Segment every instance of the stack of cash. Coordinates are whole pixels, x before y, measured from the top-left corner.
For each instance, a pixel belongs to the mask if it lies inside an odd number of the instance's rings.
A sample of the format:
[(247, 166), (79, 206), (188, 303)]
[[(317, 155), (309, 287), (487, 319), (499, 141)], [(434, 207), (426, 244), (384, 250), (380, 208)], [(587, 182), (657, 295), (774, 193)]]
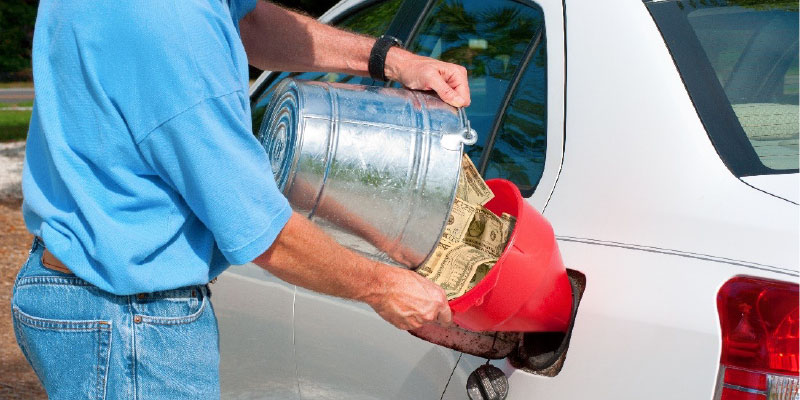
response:
[(433, 254), (416, 272), (442, 287), (445, 291), (449, 300), (463, 295), (485, 277), (502, 253), (513, 229), (516, 219), (505, 212), (499, 217), (484, 207), (494, 196), (467, 155), (462, 156), (462, 166), (455, 200), (442, 236)]

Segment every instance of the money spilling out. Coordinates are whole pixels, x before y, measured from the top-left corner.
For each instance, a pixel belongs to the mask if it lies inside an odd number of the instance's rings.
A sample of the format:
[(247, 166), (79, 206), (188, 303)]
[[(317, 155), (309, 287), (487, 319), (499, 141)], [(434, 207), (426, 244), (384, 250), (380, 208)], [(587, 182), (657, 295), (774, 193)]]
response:
[(487, 275), (502, 253), (514, 228), (516, 218), (504, 212), (500, 217), (484, 207), (494, 196), (467, 155), (462, 156), (462, 164), (456, 196), (442, 236), (433, 254), (416, 272), (444, 288), (449, 301), (458, 297), (471, 289)]

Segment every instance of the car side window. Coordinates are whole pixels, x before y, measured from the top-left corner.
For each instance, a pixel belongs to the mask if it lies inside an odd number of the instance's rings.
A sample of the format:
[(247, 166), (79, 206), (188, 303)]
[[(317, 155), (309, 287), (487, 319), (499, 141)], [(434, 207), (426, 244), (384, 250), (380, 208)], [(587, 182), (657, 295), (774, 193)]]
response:
[[(466, 150), (477, 166), (511, 83), (531, 43), (543, 26), (543, 14), (539, 7), (509, 0), (487, 2), (482, 0), (440, 0), (435, 2), (430, 11), (424, 18), (417, 33), (409, 43), (408, 49), (415, 53), (465, 66), (468, 70), (472, 104), (465, 110), (470, 121), (479, 136), (478, 142)], [(518, 111), (512, 118), (519, 118), (523, 110), (517, 106)]]
[[(390, 0), (375, 4), (359, 10), (337, 21), (334, 25), (355, 32), (372, 36), (378, 36), (385, 32), (400, 7), (402, 0)], [(255, 96), (251, 104), (253, 132), (259, 132), (261, 123), (275, 85), (285, 77), (292, 77), (300, 79), (361, 84), (372, 84), (372, 79), (352, 75), (320, 72), (282, 72), (274, 73), (269, 82), (261, 88), (261, 93)]]
[(543, 34), (533, 51), (530, 61), (521, 75), (502, 117), (497, 131), (487, 147), (488, 157), (484, 175), (485, 178), (504, 178), (514, 182), (525, 196), (532, 194), (542, 175), (544, 167), (546, 150), (546, 136), (547, 82), (546, 66), (547, 60), (545, 38)]

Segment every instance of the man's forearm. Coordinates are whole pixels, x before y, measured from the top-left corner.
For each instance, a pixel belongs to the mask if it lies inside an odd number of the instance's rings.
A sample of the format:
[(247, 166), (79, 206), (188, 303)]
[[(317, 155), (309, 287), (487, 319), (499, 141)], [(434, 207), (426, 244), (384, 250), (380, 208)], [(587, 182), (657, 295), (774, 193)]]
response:
[[(376, 39), (355, 34), (322, 24), (311, 18), (287, 10), (266, 1), (259, 1), (255, 9), (245, 16), (240, 22), (242, 38), (250, 64), (265, 70), (304, 72), (309, 71), (326, 71), (367, 76), (370, 52)], [(421, 90), (433, 90), (447, 103), (456, 107), (466, 107), (471, 103), (466, 69), (462, 66), (448, 63), (417, 55), (393, 46), (386, 55), (384, 73), (388, 79), (402, 83), (407, 88)]]
[(359, 256), (338, 244), (306, 218), (294, 212), (291, 218), (269, 250), (254, 260), (256, 264), (266, 269), (282, 280), (322, 293), (345, 298), (364, 301), (381, 292), (380, 280), (374, 276), (384, 268), (392, 268)]
[(285, 281), (322, 293), (365, 302), (386, 320), (401, 329), (416, 329), (424, 323), (436, 321), (447, 324), (452, 319), (444, 290), (414, 272), (369, 260), (339, 245), (311, 222), (294, 212), (291, 218), (268, 250), (253, 262)]
[(242, 38), (250, 63), (259, 68), (267, 70), (294, 71), (327, 71), (363, 75), (368, 75), (368, 58), (374, 39), (344, 31), (322, 24), (311, 18), (282, 8), (266, 1), (259, 1), (256, 8), (242, 19), (240, 23)]

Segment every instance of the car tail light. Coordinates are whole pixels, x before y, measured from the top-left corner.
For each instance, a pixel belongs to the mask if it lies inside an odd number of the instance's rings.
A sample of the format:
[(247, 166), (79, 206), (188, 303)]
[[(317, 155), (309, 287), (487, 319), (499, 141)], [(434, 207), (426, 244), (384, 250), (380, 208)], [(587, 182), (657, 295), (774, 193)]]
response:
[(798, 318), (798, 285), (793, 283), (746, 277), (735, 277), (724, 284), (718, 293), (717, 303), (722, 333), (722, 345), (719, 390), (717, 398), (721, 400), (798, 400), (798, 368), (799, 355)]

